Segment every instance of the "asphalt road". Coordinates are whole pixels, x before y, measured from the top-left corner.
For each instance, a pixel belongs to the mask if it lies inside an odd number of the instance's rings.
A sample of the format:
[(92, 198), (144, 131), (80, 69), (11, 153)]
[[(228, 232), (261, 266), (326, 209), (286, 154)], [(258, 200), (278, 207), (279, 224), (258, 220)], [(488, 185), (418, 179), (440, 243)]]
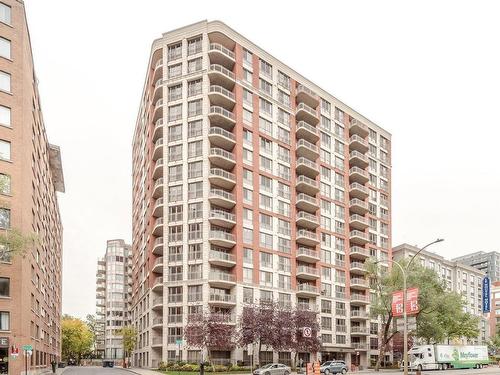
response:
[(120, 368), (114, 368), (92, 367), (76, 367), (70, 366), (65, 368), (63, 374), (66, 375), (124, 375), (133, 375), (133, 373), (127, 370), (124, 370)]
[[(440, 374), (453, 375), (491, 375), (495, 374), (496, 375), (500, 375), (500, 368), (497, 366), (492, 367), (481, 369), (451, 369), (443, 371), (431, 370), (433, 371), (422, 371), (422, 375)], [(395, 374), (401, 375), (404, 373), (401, 371), (397, 371), (385, 372), (381, 371), (382, 372), (361, 372), (358, 374), (369, 375), (380, 375)], [(416, 372), (410, 372), (408, 373), (414, 375)], [(353, 374), (352, 372), (347, 374)]]

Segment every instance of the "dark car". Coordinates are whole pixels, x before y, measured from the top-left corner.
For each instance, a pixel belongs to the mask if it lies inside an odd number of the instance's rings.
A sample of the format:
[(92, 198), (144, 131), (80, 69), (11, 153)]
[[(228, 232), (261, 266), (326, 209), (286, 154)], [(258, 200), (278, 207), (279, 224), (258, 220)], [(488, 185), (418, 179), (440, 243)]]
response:
[(112, 360), (103, 360), (103, 367), (108, 367), (113, 368), (114, 366), (114, 361)]
[(58, 363), (58, 367), (61, 368), (65, 368), (67, 364), (65, 364), (67, 363), (62, 361)]
[(76, 360), (72, 358), (71, 357), (68, 361), (68, 365), (71, 366), (75, 366), (76, 364)]
[(335, 374), (345, 374), (349, 371), (348, 370), (347, 366), (344, 361), (340, 360), (335, 360), (331, 361), (328, 361), (324, 363), (320, 366), (320, 372), (326, 375)]

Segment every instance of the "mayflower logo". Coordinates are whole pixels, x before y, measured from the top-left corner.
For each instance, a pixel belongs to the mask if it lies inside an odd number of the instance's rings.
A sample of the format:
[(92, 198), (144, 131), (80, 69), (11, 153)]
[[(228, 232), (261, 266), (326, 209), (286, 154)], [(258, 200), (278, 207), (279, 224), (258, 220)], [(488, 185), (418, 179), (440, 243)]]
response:
[(456, 361), (458, 361), (460, 357), (459, 354), (458, 350), (455, 348), (454, 347), (452, 354), (452, 358)]
[(465, 359), (469, 359), (478, 358), (478, 353), (468, 352), (462, 352), (461, 351), (460, 356)]

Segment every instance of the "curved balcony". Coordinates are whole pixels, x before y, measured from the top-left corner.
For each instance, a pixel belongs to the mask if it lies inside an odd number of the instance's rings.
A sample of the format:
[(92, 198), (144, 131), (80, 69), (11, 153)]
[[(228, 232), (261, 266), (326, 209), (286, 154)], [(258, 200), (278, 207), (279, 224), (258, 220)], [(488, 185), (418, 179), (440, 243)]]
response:
[(163, 176), (163, 158), (159, 158), (161, 159), (156, 160), (153, 171), (153, 179), (156, 179), (162, 176)]
[(370, 257), (369, 251), (366, 249), (362, 247), (358, 246), (351, 246), (350, 249), (350, 256), (351, 258), (362, 259), (366, 259)]
[(218, 106), (211, 106), (208, 114), (210, 121), (211, 125), (219, 126), (228, 130), (232, 129), (236, 123), (235, 115), (230, 111), (222, 107)]
[(208, 137), (211, 144), (220, 148), (225, 149), (231, 151), (234, 147), (236, 143), (234, 134), (222, 128), (218, 127), (209, 127)]
[(356, 166), (349, 169), (349, 180), (352, 182), (357, 182), (362, 184), (366, 183), (369, 179), (369, 176), (367, 171)]
[(163, 257), (159, 257), (155, 259), (152, 269), (152, 272), (156, 273), (160, 273), (163, 274)]
[(232, 110), (236, 102), (234, 93), (221, 86), (217, 85), (211, 85), (209, 88), (208, 95), (211, 105), (219, 106), (227, 108)]
[(155, 317), (157, 318), (153, 318), (152, 323), (152, 328), (155, 329), (163, 329), (163, 318), (159, 317)]
[(236, 299), (235, 295), (228, 294), (214, 293), (210, 293), (209, 296), (209, 300), (208, 302), (210, 306), (215, 306), (226, 307), (235, 306), (236, 304)]
[(366, 311), (362, 310), (351, 310), (350, 317), (351, 315), (351, 321), (363, 321), (371, 318), (370, 317), (370, 316)]
[(369, 208), (368, 203), (359, 199), (355, 198), (349, 201), (349, 211), (354, 214), (363, 215), (367, 213)]
[(367, 279), (359, 278), (355, 277), (357, 278), (351, 278), (350, 281), (350, 285), (351, 289), (363, 290), (370, 289), (370, 285)]
[(350, 219), (349, 224), (350, 228), (361, 230), (365, 230), (369, 225), (368, 220), (363, 216), (356, 214), (350, 215)]
[(365, 125), (359, 121), (351, 118), (349, 126), (349, 133), (352, 135), (356, 134), (364, 138), (365, 137), (369, 134), (369, 128)]
[(163, 255), (163, 237), (159, 237), (155, 239), (152, 250), (153, 254), (158, 255)]
[(235, 186), (236, 182), (236, 178), (234, 174), (226, 171), (220, 168), (210, 168), (209, 179), (210, 183), (216, 185), (225, 189), (231, 189)]
[(305, 175), (311, 178), (315, 178), (319, 173), (319, 167), (317, 163), (307, 158), (303, 157), (299, 157), (297, 160), (296, 169), (297, 173), (300, 174)]
[(320, 134), (319, 130), (315, 127), (304, 121), (300, 121), (297, 123), (296, 130), (296, 137), (300, 139), (305, 139), (309, 141), (309, 142), (316, 143), (319, 139)]
[(210, 223), (220, 227), (229, 228), (233, 228), (236, 224), (236, 218), (234, 214), (218, 209), (211, 209), (209, 213), (209, 215), (208, 219)]
[(159, 291), (163, 290), (163, 277), (159, 276), (161, 277), (156, 277), (153, 282), (152, 290), (155, 291)]
[(160, 78), (163, 76), (163, 59), (160, 58), (155, 64), (153, 70), (153, 75), (152, 79), (154, 83), (155, 82)]
[(356, 182), (349, 185), (349, 194), (351, 198), (358, 198), (362, 200), (368, 197), (369, 195), (369, 191), (367, 187), (359, 183)]
[(296, 188), (298, 192), (308, 193), (306, 194), (314, 195), (319, 192), (319, 182), (315, 180), (303, 175), (299, 175), (297, 178), (296, 183)]
[(208, 69), (208, 75), (211, 85), (216, 85), (221, 86), (231, 91), (235, 84), (235, 77), (234, 73), (225, 67), (219, 64), (211, 64)]
[(155, 181), (153, 189), (153, 198), (158, 198), (163, 196), (164, 182), (163, 178), (161, 177)]
[(158, 217), (155, 221), (153, 228), (153, 235), (157, 236), (161, 236), (163, 233), (163, 226), (164, 222), (163, 217)]
[(314, 285), (309, 284), (305, 283), (299, 283), (297, 284), (296, 295), (298, 297), (315, 297), (320, 295), (320, 293), (319, 288)]
[(319, 221), (317, 216), (312, 214), (305, 211), (298, 211), (296, 217), (296, 224), (302, 227), (304, 227), (310, 229), (316, 229), (319, 225)]
[(210, 263), (214, 265), (225, 267), (229, 267), (230, 268), (235, 266), (236, 264), (236, 260), (234, 255), (229, 253), (225, 251), (223, 251), (224, 249), (217, 250), (211, 249), (209, 253), (209, 263)]
[(350, 150), (354, 150), (358, 151), (362, 153), (366, 153), (367, 152), (369, 148), (368, 141), (365, 139), (357, 135), (352, 135), (350, 138), (349, 142), (349, 146)]
[(163, 98), (160, 98), (160, 99), (156, 101), (154, 106), (153, 113), (152, 121), (155, 122), (159, 119), (163, 117), (163, 108), (164, 102)]
[(298, 261), (310, 263), (315, 263), (320, 260), (320, 256), (318, 251), (314, 249), (301, 246), (298, 246), (296, 254), (296, 258)]
[(296, 242), (307, 246), (315, 246), (319, 244), (319, 238), (317, 233), (315, 232), (304, 229), (298, 229), (296, 233)]
[(311, 124), (315, 125), (319, 123), (319, 118), (316, 110), (304, 103), (299, 103), (296, 108), (296, 121), (304, 121), (310, 124)]
[(160, 78), (155, 81), (153, 93), (153, 100), (155, 103), (158, 99), (163, 98), (163, 80), (164, 79)]
[(161, 337), (152, 337), (151, 343), (151, 347), (154, 348), (162, 348), (163, 346), (163, 338)]
[(153, 139), (152, 137), (153, 142), (156, 142), (158, 139), (163, 137), (163, 126), (164, 122), (162, 117), (155, 122), (155, 125), (153, 131)]
[(296, 99), (298, 103), (304, 103), (311, 107), (315, 108), (319, 105), (320, 101), (319, 96), (313, 91), (307, 87), (301, 84), (298, 84), (296, 90)]
[(352, 326), (351, 327), (351, 335), (358, 336), (365, 336), (370, 334), (370, 331), (368, 327)]
[(158, 198), (155, 202), (153, 208), (153, 216), (155, 217), (159, 217), (163, 216), (164, 199), (162, 198)]
[(210, 63), (222, 65), (232, 69), (235, 63), (235, 53), (222, 45), (218, 43), (210, 43), (208, 53), (210, 59)]
[(316, 160), (319, 156), (319, 147), (312, 143), (304, 139), (300, 139), (297, 141), (296, 148), (296, 153), (298, 157), (302, 156), (307, 158), (311, 160)]
[(231, 233), (223, 231), (217, 230), (210, 230), (209, 235), (209, 242), (216, 246), (218, 246), (226, 248), (230, 248), (234, 247), (236, 243), (235, 236)]
[(364, 232), (357, 230), (352, 230), (350, 233), (350, 242), (354, 244), (363, 245), (364, 245), (369, 242), (368, 236)]
[(310, 212), (316, 212), (319, 208), (319, 200), (316, 198), (310, 195), (303, 193), (298, 193), (297, 196), (296, 205), (298, 209), (303, 210)]
[(162, 310), (163, 308), (163, 297), (154, 297), (152, 301), (152, 309), (156, 311)]
[(365, 275), (367, 272), (367, 270), (365, 264), (362, 262), (357, 262), (355, 261), (350, 263), (350, 270), (351, 274)]
[(104, 291), (106, 288), (105, 283), (100, 283), (96, 285), (96, 291)]
[(220, 148), (211, 148), (208, 157), (213, 166), (222, 168), (227, 170), (231, 170), (235, 165), (235, 159), (234, 154), (230, 152)]
[(159, 138), (154, 144), (153, 153), (153, 160), (157, 160), (163, 156), (163, 138)]
[(316, 268), (308, 266), (301, 265), (296, 268), (296, 277), (298, 278), (310, 280), (315, 280), (319, 278), (320, 277), (319, 270)]
[(368, 295), (361, 294), (357, 293), (352, 293), (350, 297), (351, 305), (366, 305), (370, 304), (370, 299)]
[(215, 271), (210, 271), (209, 273), (208, 280), (209, 284), (216, 287), (229, 288), (235, 285), (236, 285), (236, 280), (234, 275), (230, 273)]
[(358, 151), (354, 150), (355, 151), (351, 151), (349, 157), (349, 161), (350, 165), (355, 166), (357, 166), (361, 168), (365, 168), (367, 167), (369, 163), (367, 155), (364, 154)]
[(234, 207), (236, 203), (234, 194), (230, 192), (221, 189), (211, 188), (210, 190), (208, 199), (210, 203), (223, 208), (230, 209)]

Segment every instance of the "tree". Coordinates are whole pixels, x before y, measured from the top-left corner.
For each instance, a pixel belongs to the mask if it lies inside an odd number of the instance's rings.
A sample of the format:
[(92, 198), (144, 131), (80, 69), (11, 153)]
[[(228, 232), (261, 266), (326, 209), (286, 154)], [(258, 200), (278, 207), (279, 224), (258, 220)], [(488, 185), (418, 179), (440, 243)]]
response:
[(24, 255), (26, 251), (27, 251), (34, 247), (37, 241), (37, 237), (33, 234), (25, 235), (20, 231), (16, 229), (9, 229), (5, 230), (0, 230), (0, 260), (5, 261), (9, 261), (13, 256), (20, 255)]
[(92, 335), (92, 348), (95, 353), (96, 346), (97, 328), (96, 316), (92, 314), (87, 314), (86, 319), (85, 321)]
[(500, 333), (498, 332), (494, 335), (496, 336), (491, 337), (489, 341), (488, 342), (488, 350), (490, 354), (491, 355), (495, 356), (499, 354), (500, 348)]
[(75, 358), (79, 364), (82, 357), (90, 353), (92, 349), (92, 334), (87, 325), (80, 319), (65, 315), (64, 314), (61, 325), (62, 343), (62, 355), (64, 359)]
[[(136, 346), (137, 340), (137, 333), (136, 329), (132, 326), (125, 326), (127, 327), (123, 327), (120, 331), (120, 336), (121, 334), (123, 341), (124, 355), (124, 362), (125, 360), (125, 358), (130, 357), (132, 353)], [(125, 361), (123, 366), (127, 366)]]
[[(292, 343), (292, 348), (295, 353), (295, 358), (294, 363), (297, 363), (297, 356), (299, 352), (308, 352), (312, 353), (319, 352), (321, 348), (321, 342), (318, 335), (319, 335), (320, 327), (318, 320), (317, 312), (296, 307), (293, 313), (293, 321), (294, 337)], [(305, 337), (303, 331), (304, 327), (310, 328), (312, 332), (311, 337)]]

